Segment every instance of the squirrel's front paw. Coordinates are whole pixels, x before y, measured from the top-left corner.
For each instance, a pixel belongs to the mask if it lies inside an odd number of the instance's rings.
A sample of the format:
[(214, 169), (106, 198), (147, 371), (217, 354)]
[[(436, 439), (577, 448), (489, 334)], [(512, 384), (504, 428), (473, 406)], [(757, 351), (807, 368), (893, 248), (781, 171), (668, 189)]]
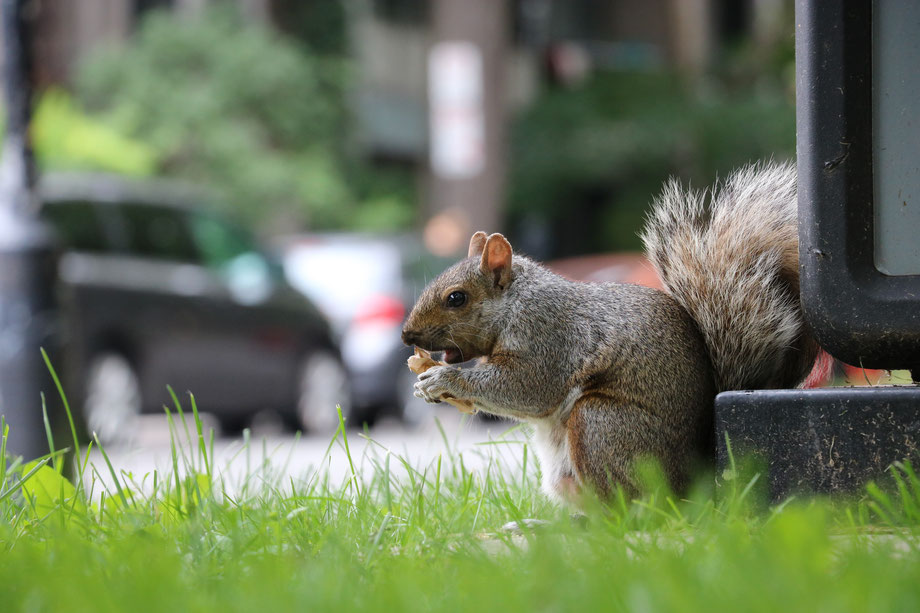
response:
[(459, 372), (457, 369), (447, 366), (436, 366), (429, 369), (418, 376), (418, 380), (414, 386), (415, 391), (413, 395), (430, 403), (436, 403), (441, 402), (441, 398), (446, 395), (456, 397), (456, 392), (451, 385), (452, 377)]

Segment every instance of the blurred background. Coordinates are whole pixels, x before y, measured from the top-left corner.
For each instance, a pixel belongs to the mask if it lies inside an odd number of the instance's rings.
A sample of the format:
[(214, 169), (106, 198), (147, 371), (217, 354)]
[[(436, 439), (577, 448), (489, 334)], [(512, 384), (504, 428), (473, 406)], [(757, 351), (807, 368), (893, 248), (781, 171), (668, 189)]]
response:
[(138, 437), (137, 416), (173, 404), (167, 384), (184, 400), (185, 390), (231, 435), (269, 413), (285, 426), (326, 434), (337, 426), (336, 402), (352, 424), (372, 423), (390, 415), (415, 428), (436, 412), (414, 402), (398, 329), (424, 283), (461, 255), (473, 230), (503, 231), (517, 248), (575, 279), (657, 282), (639, 255), (638, 233), (647, 205), (669, 175), (701, 187), (749, 160), (792, 158), (795, 144), (792, 0), (34, 0), (29, 3), (35, 88), (32, 136), (39, 169), (42, 215), (58, 236), (56, 288), (62, 320), (59, 370), (88, 430), (113, 443)]
[(639, 247), (634, 233), (648, 201), (669, 174), (704, 186), (740, 163), (769, 156), (788, 157), (794, 152), (793, 6), (786, 0), (253, 0), (37, 0), (34, 72), (41, 94), (37, 102), (35, 143), (43, 169), (103, 170), (133, 176), (165, 176), (207, 185), (219, 192), (223, 208), (264, 236), (300, 230), (388, 231), (426, 228), (444, 243), (432, 246), (453, 257), (473, 229), (503, 229), (542, 258)]

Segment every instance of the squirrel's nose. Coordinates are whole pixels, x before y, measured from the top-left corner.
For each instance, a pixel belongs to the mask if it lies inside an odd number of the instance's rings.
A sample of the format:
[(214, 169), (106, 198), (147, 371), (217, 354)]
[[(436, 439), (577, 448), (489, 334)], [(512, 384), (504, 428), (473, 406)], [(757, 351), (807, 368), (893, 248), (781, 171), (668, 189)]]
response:
[(417, 344), (421, 337), (419, 333), (414, 330), (407, 329), (403, 329), (401, 337), (404, 344), (411, 346)]

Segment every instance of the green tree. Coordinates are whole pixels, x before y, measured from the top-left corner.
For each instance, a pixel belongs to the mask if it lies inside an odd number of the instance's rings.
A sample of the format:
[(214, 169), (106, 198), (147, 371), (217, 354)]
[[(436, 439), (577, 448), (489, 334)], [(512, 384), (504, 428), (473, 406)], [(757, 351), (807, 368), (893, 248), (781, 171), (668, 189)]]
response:
[(785, 159), (794, 155), (795, 135), (794, 103), (778, 88), (729, 87), (718, 75), (692, 86), (669, 73), (601, 72), (576, 88), (548, 90), (516, 120), (513, 130), (509, 212), (512, 228), (535, 223), (552, 228), (552, 242), (543, 255), (552, 256), (640, 248), (637, 233), (650, 200), (660, 191), (662, 182), (672, 175), (703, 188), (740, 165), (765, 158)]
[[(87, 110), (122, 132), (151, 146), (158, 154), (157, 173), (205, 184), (217, 190), (238, 216), (264, 227), (310, 227), (323, 228), (359, 225), (376, 214), (374, 206), (392, 206), (392, 201), (372, 192), (375, 181), (363, 179), (370, 171), (346, 156), (347, 116), (345, 100), (351, 66), (341, 56), (313, 54), (288, 37), (264, 27), (243, 23), (235, 9), (217, 4), (196, 18), (180, 17), (169, 11), (150, 13), (127, 46), (102, 50), (81, 66), (75, 83), (79, 99)], [(398, 208), (410, 210), (405, 201), (398, 199)]]

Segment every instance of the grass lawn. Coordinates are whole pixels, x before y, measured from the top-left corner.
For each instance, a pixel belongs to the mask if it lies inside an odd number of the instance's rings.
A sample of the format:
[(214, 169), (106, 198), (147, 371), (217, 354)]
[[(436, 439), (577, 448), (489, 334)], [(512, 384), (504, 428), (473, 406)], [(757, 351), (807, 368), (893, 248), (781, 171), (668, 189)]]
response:
[[(757, 503), (757, 477), (729, 479), (717, 501), (708, 479), (684, 500), (653, 484), (641, 499), (588, 508), (586, 522), (573, 522), (566, 511), (552, 506), (538, 493), (538, 468), (525, 452), (521, 466), (493, 465), (484, 470), (467, 471), (461, 454), (449, 450), (429, 466), (408, 466), (399, 456), (384, 452), (363, 462), (348, 455), (354, 469), (343, 482), (332, 483), (320, 471), (297, 479), (272, 474), (256, 464), (243, 482), (226, 484), (221, 466), (213, 466), (209, 438), (193, 411), (188, 432), (174, 420), (173, 469), (167, 474), (130, 475), (113, 466), (76, 464), (88, 485), (75, 487), (59, 473), (61, 454), (26, 464), (0, 453), (0, 605), (1, 612), (212, 611), (566, 611), (607, 609), (637, 611), (920, 611), (920, 481), (909, 466), (894, 467), (888, 482), (850, 501), (792, 501), (775, 508)], [(543, 529), (515, 536), (498, 530), (507, 521), (531, 517), (550, 520)], [(331, 444), (348, 446), (343, 429)], [(484, 453), (499, 454), (499, 446), (484, 446)]]

